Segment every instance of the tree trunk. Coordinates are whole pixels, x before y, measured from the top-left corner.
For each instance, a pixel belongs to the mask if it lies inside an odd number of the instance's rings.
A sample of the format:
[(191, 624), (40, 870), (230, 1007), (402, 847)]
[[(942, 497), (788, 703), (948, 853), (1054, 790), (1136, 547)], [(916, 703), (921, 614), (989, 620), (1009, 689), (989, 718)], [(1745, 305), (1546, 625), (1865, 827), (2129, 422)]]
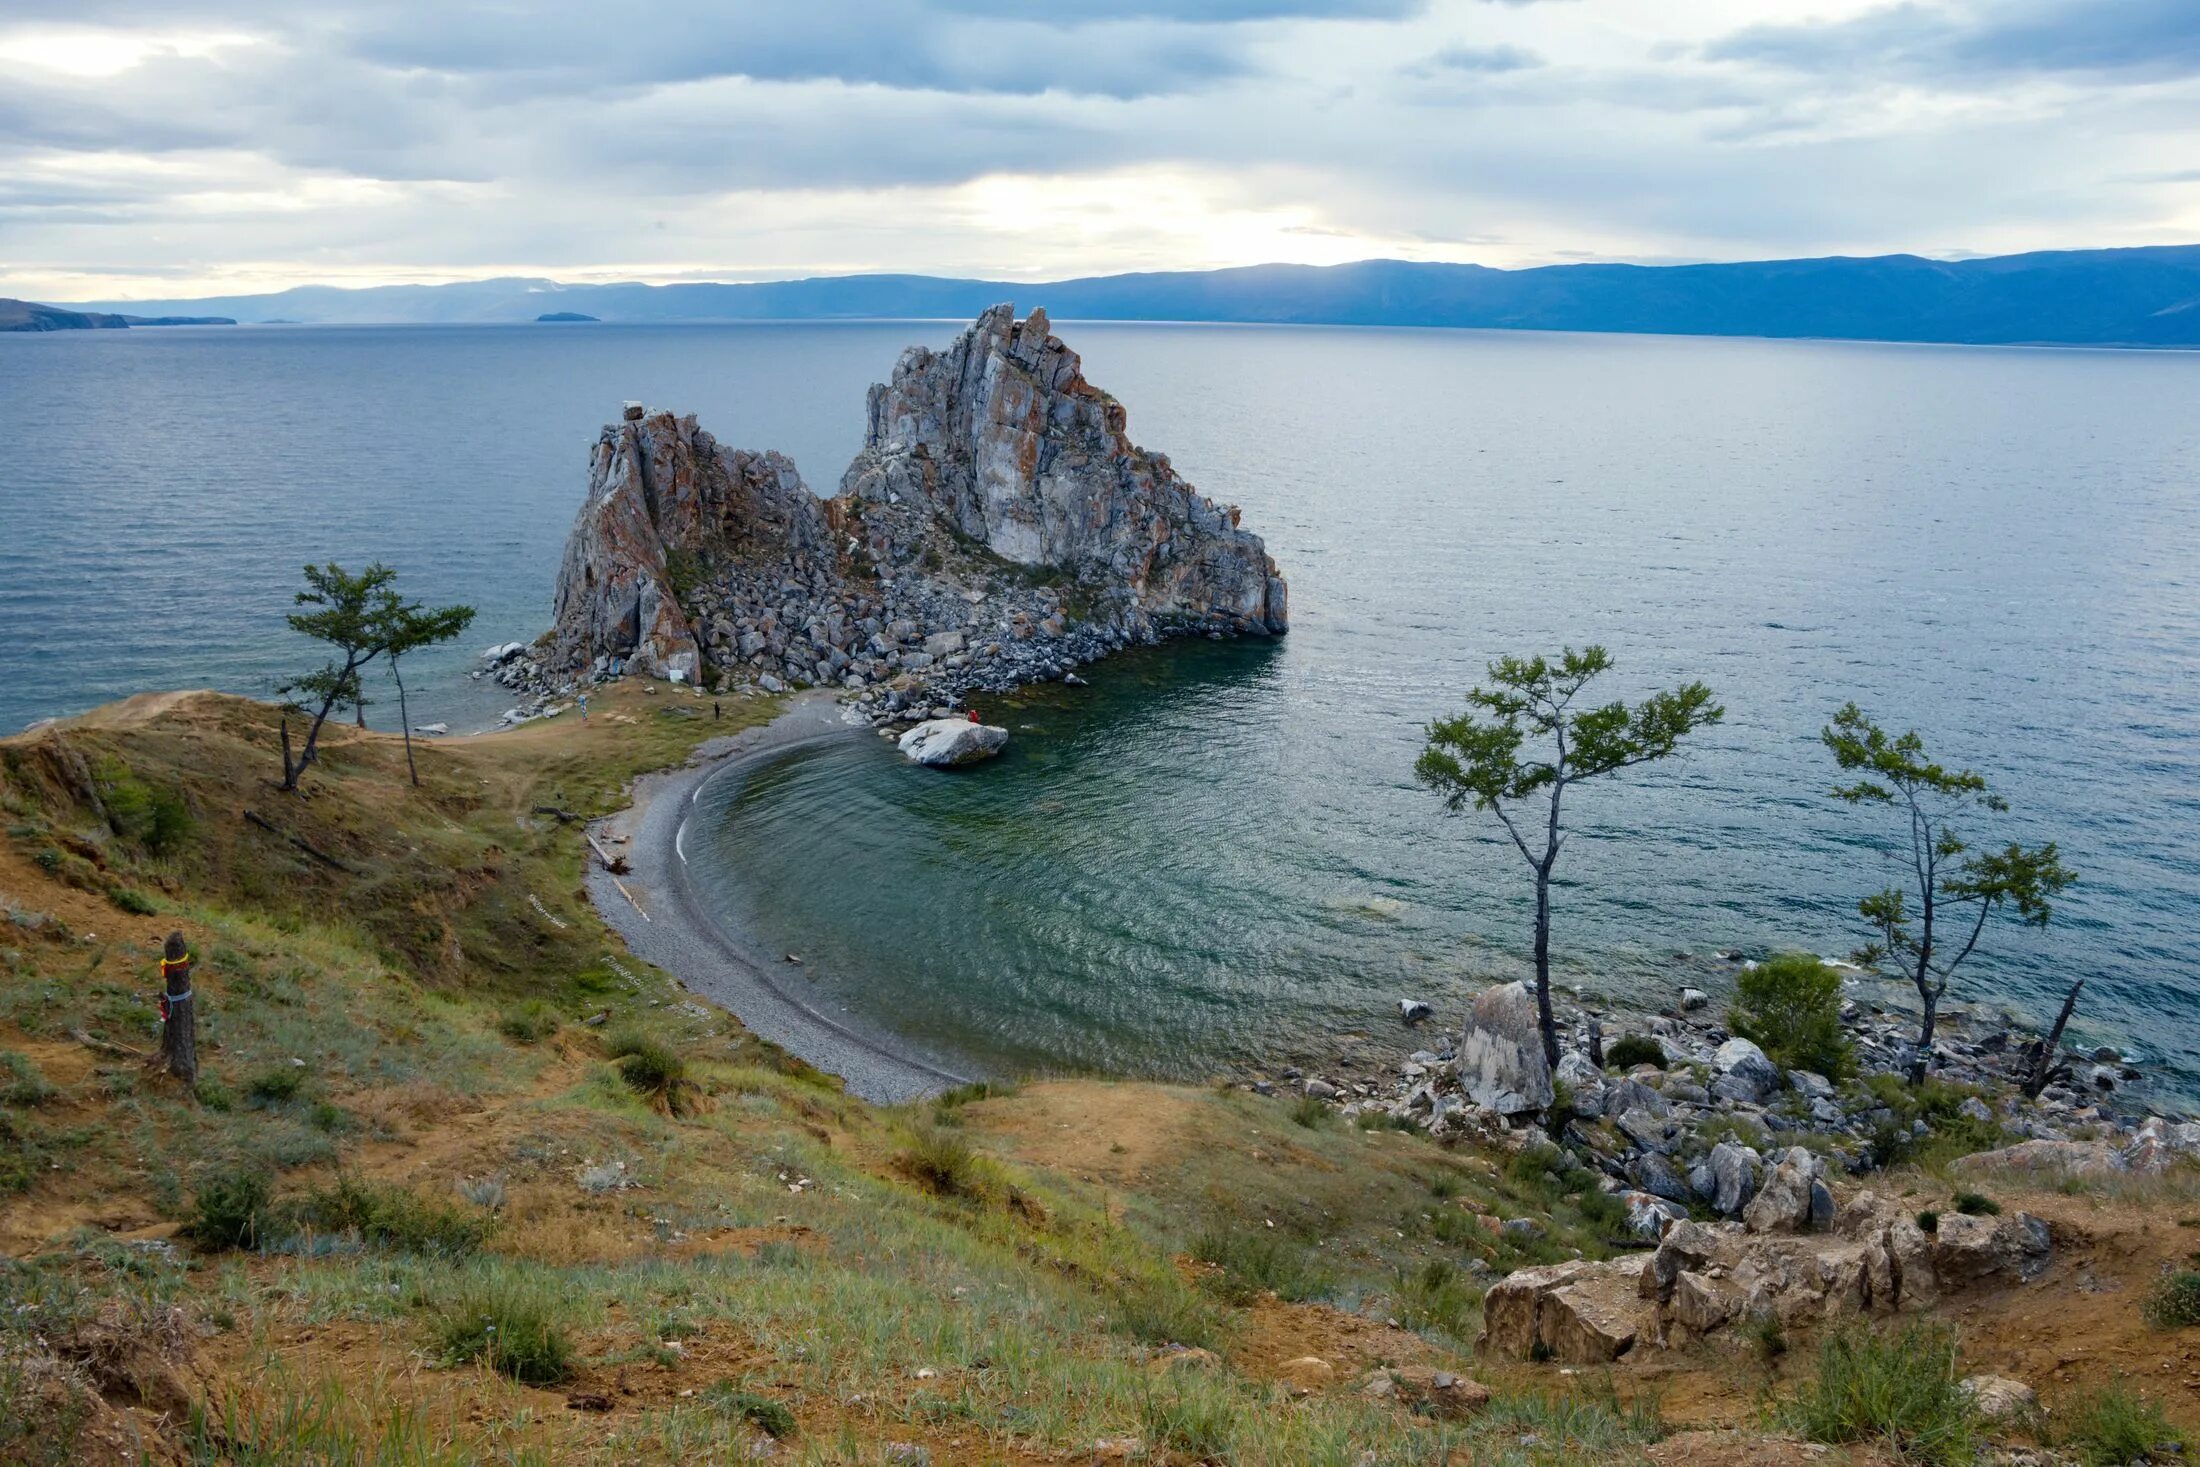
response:
[(175, 931), (166, 940), (162, 965), (164, 979), (162, 1040), (154, 1063), (188, 1087), (195, 1084), (198, 1072), (196, 1045), (196, 1001), (192, 981), (193, 964), (181, 931)]
[(390, 665), (400, 698), (401, 730), (411, 783), (416, 789), (420, 783), (410, 738), (409, 709), (406, 692), (396, 658), (393, 652)]
[(2022, 1086), (2027, 1098), (2036, 1099), (2048, 1085), (2057, 1068), (2056, 1061), (2064, 1031), (2073, 1013), (2084, 983), (2082, 979), (2074, 983), (2068, 992), (2056, 1020), (2045, 1039), (2039, 1043), (2030, 1072)]
[(1550, 990), (1549, 942), (1550, 934), (1550, 869), (1548, 863), (1537, 869), (1537, 904), (1534, 952), (1539, 1026), (1547, 1063), (1555, 1070), (1560, 1058)]

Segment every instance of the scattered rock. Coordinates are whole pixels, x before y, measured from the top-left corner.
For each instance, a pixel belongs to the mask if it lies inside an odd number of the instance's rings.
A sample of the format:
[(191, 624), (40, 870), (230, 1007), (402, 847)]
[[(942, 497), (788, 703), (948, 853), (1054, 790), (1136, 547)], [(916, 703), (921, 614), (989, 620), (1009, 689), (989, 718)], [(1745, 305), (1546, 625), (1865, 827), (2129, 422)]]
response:
[(1425, 1001), (1412, 999), (1400, 999), (1399, 1006), (1401, 1020), (1408, 1027), (1417, 1027), (1433, 1016), (1433, 1007)]
[(1364, 1376), (1360, 1384), (1361, 1394), (1374, 1399), (1398, 1401), (1418, 1413), (1443, 1421), (1465, 1421), (1480, 1413), (1492, 1399), (1490, 1390), (1476, 1381), (1454, 1373), (1425, 1366), (1411, 1365), (1380, 1368)]
[[(1824, 1162), (1805, 1148), (1797, 1147), (1789, 1149), (1774, 1165), (1755, 1196), (1742, 1211), (1746, 1228), (1755, 1233), (1790, 1233), (1810, 1230), (1813, 1221), (1814, 1193), (1823, 1190)], [(1828, 1191), (1824, 1205), (1830, 1214), (1833, 1199)]]
[(1283, 1362), (1276, 1369), (1276, 1376), (1293, 1395), (1303, 1396), (1328, 1387), (1336, 1378), (1335, 1368), (1326, 1360), (1317, 1356), (1304, 1356)]
[(903, 755), (913, 762), (935, 768), (961, 767), (995, 757), (1008, 743), (1009, 731), (1004, 727), (975, 723), (965, 719), (942, 718), (919, 723), (901, 736), (897, 745)]
[(1463, 1089), (1471, 1102), (1502, 1116), (1541, 1111), (1553, 1103), (1552, 1075), (1543, 1051), (1535, 999), (1524, 983), (1517, 982), (1488, 988), (1476, 998), (1460, 1044), (1457, 1066)]
[(1616, 1359), (1634, 1346), (1638, 1319), (1634, 1302), (1642, 1268), (1626, 1259), (1603, 1263), (1580, 1261), (1518, 1271), (1494, 1284), (1484, 1297), (1484, 1326), (1477, 1351), (1515, 1359), (1549, 1358), (1567, 1364), (1601, 1364)]
[(1981, 1417), (1995, 1425), (2018, 1424), (2030, 1418), (2038, 1409), (2038, 1398), (2033, 1389), (2021, 1381), (1993, 1375), (1975, 1375), (1961, 1380), (1959, 1389), (1969, 1397)]

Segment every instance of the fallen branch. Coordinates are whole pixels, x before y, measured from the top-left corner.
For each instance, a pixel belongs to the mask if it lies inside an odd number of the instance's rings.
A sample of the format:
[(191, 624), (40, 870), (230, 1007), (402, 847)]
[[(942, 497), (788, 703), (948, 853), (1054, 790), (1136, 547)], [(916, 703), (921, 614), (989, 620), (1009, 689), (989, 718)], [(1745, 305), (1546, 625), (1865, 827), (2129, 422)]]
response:
[(645, 921), (652, 921), (649, 915), (625, 884), (613, 876), (613, 884), (632, 906), (636, 912), (642, 916)]
[(550, 815), (556, 818), (560, 824), (567, 824), (585, 819), (576, 813), (559, 807), (548, 805), (537, 805), (532, 807), (532, 813)]
[(81, 1045), (95, 1051), (123, 1057), (149, 1059), (147, 1052), (94, 1036), (83, 1030), (74, 1030), (71, 1036)]
[(275, 825), (248, 807), (242, 812), (247, 821), (284, 840), (325, 865), (350, 874), (356, 874), (351, 866), (302, 838)]

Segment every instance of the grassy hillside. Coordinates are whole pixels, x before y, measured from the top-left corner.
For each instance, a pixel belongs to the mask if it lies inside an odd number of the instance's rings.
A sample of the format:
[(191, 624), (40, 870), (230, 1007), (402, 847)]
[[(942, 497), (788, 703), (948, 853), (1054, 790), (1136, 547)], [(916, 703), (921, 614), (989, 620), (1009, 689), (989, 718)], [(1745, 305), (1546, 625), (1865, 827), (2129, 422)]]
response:
[[(340, 729), (301, 798), (276, 794), (273, 711), (211, 693), (142, 697), (0, 746), (0, 1461), (250, 1463), (1140, 1461), (1299, 1464), (1788, 1460), (1762, 1442), (1667, 1436), (1663, 1422), (1752, 1425), (1796, 1358), (1653, 1358), (1607, 1376), (1471, 1360), (1483, 1279), (1522, 1264), (1610, 1251), (1618, 1218), (1584, 1173), (1554, 1174), (1546, 1153), (1484, 1154), (1402, 1131), (1348, 1129), (1327, 1109), (1218, 1089), (1076, 1082), (974, 1090), (901, 1110), (867, 1107), (626, 953), (584, 900), (580, 827), (539, 811), (608, 812), (636, 772), (681, 760), (717, 726), (685, 698), (626, 689), (599, 697), (597, 717), (424, 746), (416, 791), (394, 739)], [(196, 954), (204, 1073), (193, 1094), (147, 1071), (160, 938), (175, 927)], [(1497, 1398), (1472, 1420), (1446, 1420), (1358, 1388), (1380, 1366), (1475, 1372)], [(2059, 1199), (2067, 1209), (2108, 1208), (2135, 1241), (2093, 1261), (2102, 1276), (2156, 1268), (2180, 1239), (2160, 1210), (2192, 1207), (2183, 1200)], [(2133, 1361), (2152, 1346), (2125, 1299), (2111, 1346)], [(733, 727), (769, 716), (770, 704), (736, 703)]]

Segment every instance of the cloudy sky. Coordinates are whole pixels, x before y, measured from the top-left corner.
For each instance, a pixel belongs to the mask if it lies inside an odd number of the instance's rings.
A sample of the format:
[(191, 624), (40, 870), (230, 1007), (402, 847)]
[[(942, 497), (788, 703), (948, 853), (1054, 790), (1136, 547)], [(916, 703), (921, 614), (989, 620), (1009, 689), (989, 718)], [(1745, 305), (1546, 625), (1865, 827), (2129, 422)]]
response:
[(1588, 259), (1663, 261), (1907, 250), (1937, 255), (2200, 241), (2200, 0), (849, 0), (444, 0), (5, 0), (0, 5), (0, 294), (65, 301), (539, 273), (569, 280), (746, 279), (890, 269), (1031, 279), (1122, 270), (1385, 256), (1520, 265)]

